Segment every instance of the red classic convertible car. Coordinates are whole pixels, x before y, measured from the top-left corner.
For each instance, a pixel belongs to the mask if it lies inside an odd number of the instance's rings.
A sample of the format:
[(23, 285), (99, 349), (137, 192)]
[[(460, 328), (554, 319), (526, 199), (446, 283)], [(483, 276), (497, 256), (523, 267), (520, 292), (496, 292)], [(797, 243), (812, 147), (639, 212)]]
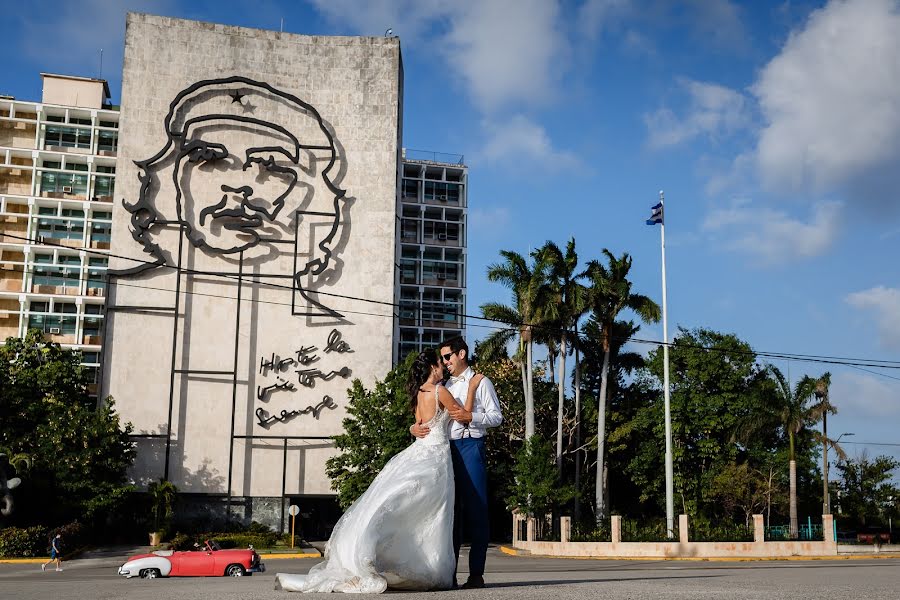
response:
[(232, 576), (236, 577), (265, 571), (265, 567), (257, 553), (252, 548), (222, 550), (215, 540), (207, 540), (202, 548), (198, 545), (193, 551), (162, 550), (131, 557), (118, 569), (118, 573), (127, 578), (138, 576), (142, 578), (149, 578), (183, 576)]

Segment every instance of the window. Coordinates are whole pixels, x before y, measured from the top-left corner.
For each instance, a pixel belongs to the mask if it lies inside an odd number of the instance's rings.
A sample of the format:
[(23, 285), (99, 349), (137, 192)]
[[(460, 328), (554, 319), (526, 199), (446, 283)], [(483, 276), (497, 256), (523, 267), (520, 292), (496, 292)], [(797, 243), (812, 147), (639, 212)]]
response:
[(95, 181), (94, 193), (95, 197), (108, 196), (113, 196), (114, 194), (115, 179), (113, 177), (105, 176), (96, 176)]
[(98, 151), (117, 152), (118, 133), (114, 131), (100, 130), (98, 133)]
[(84, 304), (84, 314), (93, 314), (98, 315), (102, 314), (103, 307), (99, 304)]
[(118, 123), (114, 121), (99, 121), (99, 126), (102, 127), (112, 128), (116, 128), (118, 127)]
[[(111, 212), (105, 211), (92, 211), (92, 218), (95, 220), (111, 220), (112, 216)], [(106, 260), (105, 258), (100, 260)]]
[(420, 182), (415, 180), (407, 179), (403, 179), (402, 184), (402, 197), (407, 198), (418, 199), (419, 189)]
[(114, 174), (116, 171), (116, 166), (97, 165), (95, 167), (95, 172), (100, 173), (109, 173)]
[(418, 222), (406, 219), (402, 219), (401, 224), (401, 238), (404, 240), (410, 240), (415, 241), (418, 237)]
[(401, 283), (416, 283), (416, 262), (408, 260), (400, 260), (400, 272)]
[(45, 138), (45, 147), (52, 146), (89, 149), (91, 145), (91, 140), (90, 129), (85, 129), (73, 127), (53, 126), (48, 125), (46, 129)]
[(101, 327), (101, 319), (95, 318), (85, 318), (83, 322), (83, 335), (88, 336), (99, 336)]
[(110, 242), (111, 232), (111, 223), (105, 222), (93, 222), (91, 226), (91, 241), (96, 242)]
[(75, 303), (67, 302), (57, 303), (55, 307), (56, 311), (55, 312), (67, 314), (77, 314), (77, 307)]
[[(88, 260), (89, 267), (87, 273), (87, 287), (89, 290), (98, 289), (105, 289), (106, 281), (106, 270), (108, 263), (108, 259), (104, 258), (92, 257)], [(85, 312), (87, 313), (90, 307), (92, 311), (96, 307), (97, 312), (93, 314), (101, 314), (101, 305), (85, 305)]]

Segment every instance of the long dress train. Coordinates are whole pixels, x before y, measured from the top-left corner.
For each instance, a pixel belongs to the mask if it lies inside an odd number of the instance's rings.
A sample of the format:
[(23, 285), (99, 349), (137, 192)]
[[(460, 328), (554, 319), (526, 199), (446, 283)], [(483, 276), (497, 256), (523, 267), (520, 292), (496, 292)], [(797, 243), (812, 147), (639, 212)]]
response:
[(388, 588), (414, 590), (449, 589), (454, 581), (456, 565), (453, 543), (454, 481), (448, 436), (449, 413), (439, 405), (437, 388), (435, 392), (436, 414), (427, 424), (431, 431), (429, 435), (416, 441), (389, 461), (367, 490), (344, 514), (335, 527), (325, 550), (325, 561), (314, 566), (307, 575), (277, 574), (275, 589), (304, 592), (380, 593)]

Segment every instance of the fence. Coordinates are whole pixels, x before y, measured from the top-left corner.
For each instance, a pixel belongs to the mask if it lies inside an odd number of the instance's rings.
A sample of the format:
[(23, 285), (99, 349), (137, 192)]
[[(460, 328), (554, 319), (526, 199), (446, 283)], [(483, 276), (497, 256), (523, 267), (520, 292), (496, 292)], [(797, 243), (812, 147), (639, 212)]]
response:
[(630, 520), (625, 521), (619, 516), (610, 517), (609, 524), (573, 523), (569, 517), (560, 517), (558, 527), (553, 527), (548, 518), (534, 519), (513, 513), (513, 548), (533, 553), (558, 556), (644, 558), (669, 558), (682, 557), (703, 558), (728, 557), (833, 556), (837, 554), (837, 544), (833, 535), (823, 536), (821, 532), (834, 530), (832, 515), (823, 515), (823, 525), (808, 524), (801, 528), (801, 539), (793, 540), (778, 539), (782, 534), (778, 528), (765, 529), (762, 515), (753, 515), (753, 525), (698, 522), (694, 527), (690, 527), (688, 515), (680, 515), (672, 532), (668, 531), (663, 520), (644, 521)]

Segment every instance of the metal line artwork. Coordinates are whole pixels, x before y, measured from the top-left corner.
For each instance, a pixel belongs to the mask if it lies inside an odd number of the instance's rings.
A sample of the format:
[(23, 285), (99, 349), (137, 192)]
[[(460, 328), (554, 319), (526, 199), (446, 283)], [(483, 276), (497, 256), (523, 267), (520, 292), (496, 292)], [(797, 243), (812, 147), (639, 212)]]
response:
[(14, 506), (14, 502), (11, 490), (17, 487), (21, 484), (21, 479), (17, 477), (11, 477), (7, 470), (10, 465), (9, 459), (5, 453), (0, 453), (0, 515), (5, 516), (10, 516), (13, 512)]
[[(298, 390), (293, 383), (280, 375), (288, 370), (292, 366), (297, 365), (301, 367), (293, 371), (297, 376), (297, 384), (309, 388), (315, 387), (316, 379), (327, 381), (339, 377), (346, 379), (352, 374), (352, 370), (345, 365), (335, 370), (326, 371), (318, 368), (303, 368), (321, 359), (318, 355), (313, 353), (317, 351), (317, 346), (303, 346), (298, 350), (294, 351), (296, 358), (289, 356), (282, 358), (280, 354), (272, 353), (268, 356), (260, 356), (258, 374), (264, 377), (274, 373), (276, 381), (267, 386), (257, 386), (257, 399), (261, 401), (268, 401), (270, 394), (276, 391), (286, 391), (293, 392)], [(338, 329), (331, 329), (324, 352), (329, 353), (333, 352), (337, 355), (353, 352), (348, 342), (344, 341), (342, 334)]]
[[(353, 201), (339, 184), (343, 176), (343, 151), (332, 130), (315, 107), (292, 94), (264, 82), (237, 75), (198, 81), (174, 95), (162, 123), (164, 142), (156, 154), (137, 162), (139, 188), (136, 201), (121, 200), (129, 216), (131, 237), (150, 259), (134, 267), (107, 271), (110, 287), (120, 278), (144, 277), (155, 272), (175, 273), (174, 298), (171, 306), (109, 305), (109, 313), (150, 313), (172, 319), (166, 431), (143, 437), (165, 439), (164, 478), (169, 478), (174, 441), (183, 434), (185, 405), (175, 406), (187, 398), (186, 376), (226, 376), (231, 387), (231, 419), (226, 493), (231, 503), (237, 438), (253, 438), (237, 432), (239, 387), (249, 383), (239, 361), (246, 334), (241, 332), (241, 311), (256, 302), (260, 280), (291, 278), (290, 317), (325, 318), (318, 324), (347, 323), (343, 314), (319, 301), (314, 286), (330, 285), (339, 277), (343, 262), (338, 258), (349, 231), (349, 209)], [(337, 378), (349, 378), (353, 372), (348, 365), (323, 364), (355, 351), (336, 327), (329, 332), (324, 344), (299, 344), (288, 354), (260, 356), (256, 392), (249, 394), (247, 424), (266, 428), (311, 414), (317, 421), (324, 410), (335, 410), (339, 404), (327, 394), (316, 404), (298, 408), (253, 407), (257, 402), (272, 404), (288, 395)], [(232, 364), (190, 366), (187, 349), (199, 343), (189, 335), (195, 305), (188, 297), (199, 277), (221, 278), (225, 284), (237, 287), (236, 303), (228, 309), (234, 329)], [(256, 312), (249, 311), (250, 326), (256, 325)]]
[(279, 415), (274, 414), (270, 415), (264, 408), (260, 407), (256, 409), (255, 414), (258, 420), (258, 425), (268, 428), (272, 424), (278, 422), (285, 422), (297, 416), (311, 413), (317, 420), (323, 409), (334, 410), (338, 406), (330, 396), (325, 395), (322, 400), (318, 404), (308, 406), (302, 409), (289, 410), (282, 410)]

